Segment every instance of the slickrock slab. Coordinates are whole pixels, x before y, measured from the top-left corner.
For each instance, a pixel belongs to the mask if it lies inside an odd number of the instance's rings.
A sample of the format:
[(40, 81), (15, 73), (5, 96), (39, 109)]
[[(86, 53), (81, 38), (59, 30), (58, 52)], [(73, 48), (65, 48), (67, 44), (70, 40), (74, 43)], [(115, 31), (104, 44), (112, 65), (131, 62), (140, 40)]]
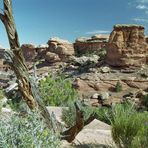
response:
[[(61, 146), (61, 148), (65, 148), (84, 147), (88, 147), (92, 145), (92, 146), (94, 145), (96, 147), (101, 147), (102, 145), (109, 146), (107, 145), (111, 146), (114, 145), (112, 140), (111, 133), (111, 126), (110, 126), (107, 124), (95, 119), (89, 125), (85, 126), (85, 128), (77, 135), (75, 140), (74, 140), (73, 144), (69, 144), (68, 142), (64, 141), (62, 141)], [(58, 120), (61, 121), (62, 109), (64, 108), (60, 107), (47, 107), (47, 108), (50, 113), (54, 112), (55, 115)]]
[(91, 147), (98, 147), (98, 148), (102, 146), (106, 146), (107, 147), (112, 146), (114, 145), (111, 135), (111, 129), (110, 131), (111, 127), (110, 126), (98, 120), (95, 120), (93, 121), (80, 132), (76, 137), (76, 138), (73, 143), (75, 144), (70, 144), (65, 141), (63, 141), (61, 147), (64, 148), (72, 148), (79, 147), (83, 148), (84, 146), (84, 148)]

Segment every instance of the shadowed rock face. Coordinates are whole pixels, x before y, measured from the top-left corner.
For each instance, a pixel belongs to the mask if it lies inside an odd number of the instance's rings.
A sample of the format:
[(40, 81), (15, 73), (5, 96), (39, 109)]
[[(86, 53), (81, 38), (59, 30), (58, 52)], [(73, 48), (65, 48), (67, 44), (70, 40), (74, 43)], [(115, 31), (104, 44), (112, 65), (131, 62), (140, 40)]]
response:
[(27, 62), (32, 62), (34, 60), (37, 55), (36, 49), (35, 45), (31, 44), (23, 44), (21, 47), (24, 57)]
[(115, 25), (113, 30), (109, 38), (109, 42), (106, 48), (107, 48), (107, 56), (106, 61), (109, 65), (116, 66), (137, 66), (137, 67), (141, 66), (146, 63), (147, 56), (148, 52), (148, 45), (146, 42), (146, 41), (144, 33), (144, 28), (143, 26), (133, 25)]
[(4, 50), (1, 46), (0, 49), (0, 59), (4, 59)]
[(76, 53), (81, 54), (79, 55), (83, 54), (92, 53), (98, 51), (106, 46), (106, 44), (108, 41), (109, 35), (95, 35), (90, 38), (88, 38), (82, 37), (77, 39), (74, 44), (75, 49)]

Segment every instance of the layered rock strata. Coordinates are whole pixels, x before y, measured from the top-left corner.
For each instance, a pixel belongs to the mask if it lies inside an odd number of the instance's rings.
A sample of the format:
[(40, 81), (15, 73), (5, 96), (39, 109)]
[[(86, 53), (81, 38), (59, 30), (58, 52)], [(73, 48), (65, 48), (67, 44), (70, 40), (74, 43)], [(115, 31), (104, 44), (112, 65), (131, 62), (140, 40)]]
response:
[(57, 60), (59, 56), (59, 59), (61, 59), (61, 61), (66, 61), (70, 58), (69, 57), (74, 55), (75, 53), (74, 49), (73, 44), (67, 41), (68, 40), (64, 40), (57, 38), (52, 38), (48, 41), (48, 45), (47, 52), (49, 52), (57, 54), (56, 59)]
[(124, 66), (122, 67), (131, 66), (142, 66), (142, 65), (147, 63), (148, 47), (148, 43), (147, 45), (146, 40), (144, 32), (144, 28), (143, 26), (133, 25), (115, 25), (113, 30), (109, 38), (109, 42), (106, 47), (107, 51), (107, 54), (106, 61), (109, 65), (116, 66)]
[(87, 38), (83, 37), (76, 39), (75, 44), (74, 42), (74, 46), (76, 53), (77, 53), (81, 55), (82, 54), (92, 53), (98, 51), (106, 46), (106, 45), (108, 41), (109, 35), (96, 35), (94, 36), (90, 37), (92, 38)]

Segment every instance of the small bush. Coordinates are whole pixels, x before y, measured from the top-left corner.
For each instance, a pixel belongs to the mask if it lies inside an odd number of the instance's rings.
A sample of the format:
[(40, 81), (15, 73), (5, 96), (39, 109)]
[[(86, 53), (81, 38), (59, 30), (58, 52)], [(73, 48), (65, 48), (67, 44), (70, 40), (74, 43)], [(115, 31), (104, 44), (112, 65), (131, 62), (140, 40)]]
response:
[(144, 123), (146, 124), (141, 128), (141, 131), (140, 129), (137, 135), (134, 139), (132, 143), (132, 148), (146, 148), (148, 145), (148, 123)]
[(44, 82), (43, 79), (40, 83), (40, 87), (41, 97), (42, 97), (44, 102), (47, 106), (52, 106), (50, 105), (57, 106), (65, 105), (69, 102), (74, 100), (77, 96), (77, 94), (74, 88), (72, 88), (72, 84), (70, 80), (67, 79), (62, 75), (57, 76), (49, 75)]
[(2, 109), (2, 108), (4, 105), (4, 103), (2, 99), (4, 98), (4, 93), (2, 89), (0, 89), (0, 113)]
[(115, 88), (115, 92), (121, 92), (122, 90), (122, 85), (120, 81), (119, 80), (116, 84)]
[(144, 96), (143, 95), (142, 101), (142, 105), (144, 105), (147, 109), (148, 107), (148, 94)]
[(0, 100), (4, 98), (4, 93), (2, 89), (0, 89)]
[[(143, 128), (145, 129), (145, 123), (148, 122), (148, 113), (138, 113), (131, 104), (127, 104), (126, 106), (118, 105), (114, 107), (113, 111), (112, 128), (112, 136), (114, 141), (119, 148), (129, 148), (133, 147), (138, 148), (138, 145), (145, 141), (143, 138), (147, 138), (144, 136), (147, 134), (147, 130), (145, 134), (145, 132), (143, 129)], [(144, 137), (142, 138), (141, 138), (139, 142), (135, 141), (136, 138), (140, 138), (138, 137)], [(147, 143), (143, 143), (144, 146)]]
[(103, 49), (100, 49), (97, 55), (100, 56), (100, 60), (104, 60), (106, 56), (107, 52), (105, 48), (101, 48)]
[(40, 119), (40, 118), (37, 113), (31, 113), (25, 117), (22, 117), (14, 115), (9, 119), (1, 119), (0, 122), (0, 147), (5, 148), (47, 148), (47, 147), (54, 148), (58, 148), (59, 146), (59, 141), (58, 136), (54, 135), (52, 131), (48, 129)]

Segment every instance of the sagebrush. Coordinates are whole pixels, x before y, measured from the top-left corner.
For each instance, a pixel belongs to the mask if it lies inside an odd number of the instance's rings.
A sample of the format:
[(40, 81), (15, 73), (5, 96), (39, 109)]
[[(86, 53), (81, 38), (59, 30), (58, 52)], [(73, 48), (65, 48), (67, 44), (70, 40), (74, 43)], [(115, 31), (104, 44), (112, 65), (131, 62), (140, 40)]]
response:
[(42, 121), (37, 113), (30, 113), (29, 115), (23, 116), (16, 115), (12, 115), (9, 118), (5, 119), (5, 117), (1, 118), (0, 123), (0, 147), (5, 148), (50, 148), (58, 148), (60, 143), (58, 136), (59, 135), (56, 135), (44, 125), (44, 122)]

